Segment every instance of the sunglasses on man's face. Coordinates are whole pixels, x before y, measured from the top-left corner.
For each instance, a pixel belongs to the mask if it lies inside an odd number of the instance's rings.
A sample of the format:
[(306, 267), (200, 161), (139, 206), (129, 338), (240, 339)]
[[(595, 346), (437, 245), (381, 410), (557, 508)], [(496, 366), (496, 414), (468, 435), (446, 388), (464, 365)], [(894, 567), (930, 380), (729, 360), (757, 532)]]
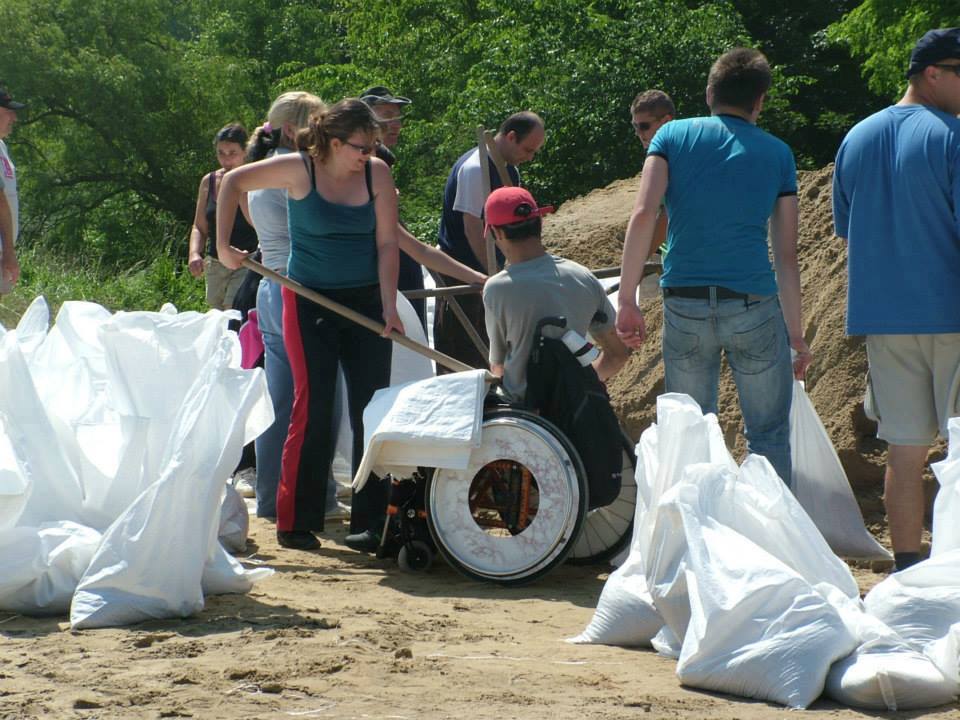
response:
[(956, 75), (960, 78), (960, 64), (955, 65), (953, 64), (933, 64), (933, 66), (938, 68), (952, 71)]
[(658, 117), (655, 121), (649, 121), (639, 122), (635, 121), (631, 122), (631, 124), (635, 131), (642, 132), (646, 132), (653, 127), (654, 123), (660, 120)]

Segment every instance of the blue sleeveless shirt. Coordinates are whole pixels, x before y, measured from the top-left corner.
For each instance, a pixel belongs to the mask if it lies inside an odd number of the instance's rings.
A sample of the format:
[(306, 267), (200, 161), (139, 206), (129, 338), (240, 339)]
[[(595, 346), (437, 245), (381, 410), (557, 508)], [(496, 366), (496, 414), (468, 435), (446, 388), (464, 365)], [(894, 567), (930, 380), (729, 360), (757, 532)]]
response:
[(325, 200), (316, 190), (314, 165), (311, 159), (302, 153), (311, 178), (311, 191), (301, 200), (287, 199), (289, 233), (291, 245), (287, 276), (302, 284), (315, 289), (358, 287), (377, 284), (379, 280), (376, 240), (376, 219), (369, 161), (364, 169), (370, 201), (360, 206), (343, 205)]

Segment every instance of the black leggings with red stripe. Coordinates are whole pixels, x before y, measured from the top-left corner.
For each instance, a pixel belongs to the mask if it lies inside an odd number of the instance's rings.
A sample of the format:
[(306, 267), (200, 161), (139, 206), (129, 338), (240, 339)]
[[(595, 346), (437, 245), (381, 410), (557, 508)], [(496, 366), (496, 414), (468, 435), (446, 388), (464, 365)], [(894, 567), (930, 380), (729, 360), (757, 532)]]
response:
[[(290, 425), (282, 456), (281, 476), (277, 497), (277, 530), (282, 531), (301, 530), (320, 531), (324, 529), (325, 501), (336, 437), (332, 424), (338, 365), (342, 366), (346, 382), (350, 421), (353, 434), (352, 471), (356, 471), (362, 457), (364, 433), (362, 422), (363, 410), (376, 390), (389, 385), (392, 348), (391, 341), (283, 288), (283, 336), (293, 375), (294, 395)], [(381, 531), (386, 505), (385, 483), (370, 481), (362, 491), (353, 495), (350, 532), (361, 532), (368, 529)], [(383, 322), (379, 285), (363, 287), (319, 290), (326, 296), (378, 322)]]

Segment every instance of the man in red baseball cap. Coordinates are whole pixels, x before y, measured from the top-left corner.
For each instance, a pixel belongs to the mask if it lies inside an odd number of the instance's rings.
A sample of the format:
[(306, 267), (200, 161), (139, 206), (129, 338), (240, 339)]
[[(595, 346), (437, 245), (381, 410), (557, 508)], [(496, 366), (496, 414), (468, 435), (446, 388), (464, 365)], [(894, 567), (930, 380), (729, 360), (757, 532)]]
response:
[(5, 87), (0, 87), (0, 294), (9, 293), (19, 278), (20, 268), (16, 257), (15, 244), (18, 233), (19, 210), (18, 199), (16, 169), (10, 157), (5, 141), (17, 119), (17, 111), (27, 106), (23, 103), (15, 101)]
[(629, 352), (614, 330), (615, 312), (602, 286), (589, 270), (574, 262), (548, 253), (542, 243), (542, 216), (554, 211), (551, 206), (539, 207), (529, 192), (522, 187), (501, 187), (490, 194), (483, 209), (487, 229), (491, 229), (507, 262), (506, 268), (487, 280), (483, 293), (486, 327), (490, 341), (490, 366), (493, 373), (503, 377), (503, 387), (511, 398), (522, 400), (526, 390), (526, 368), (533, 345), (537, 323), (545, 317), (564, 317), (568, 322), (563, 330), (548, 327), (543, 329), (545, 335), (559, 337), (570, 329), (584, 337), (589, 333), (602, 351), (592, 365), (603, 382), (623, 367)]
[[(503, 187), (490, 194), (484, 208), (485, 221), (507, 261), (506, 267), (487, 281), (483, 293), (486, 327), (490, 341), (490, 371), (503, 377), (502, 384), (511, 401), (518, 402), (556, 425), (578, 452), (588, 486), (588, 508), (609, 505), (619, 495), (622, 485), (622, 451), (620, 426), (602, 383), (623, 366), (630, 352), (618, 336), (614, 328), (615, 312), (601, 284), (585, 267), (547, 252), (541, 241), (542, 216), (553, 211), (553, 207), (538, 207), (530, 193), (521, 187)], [(586, 339), (589, 334), (600, 351)]]

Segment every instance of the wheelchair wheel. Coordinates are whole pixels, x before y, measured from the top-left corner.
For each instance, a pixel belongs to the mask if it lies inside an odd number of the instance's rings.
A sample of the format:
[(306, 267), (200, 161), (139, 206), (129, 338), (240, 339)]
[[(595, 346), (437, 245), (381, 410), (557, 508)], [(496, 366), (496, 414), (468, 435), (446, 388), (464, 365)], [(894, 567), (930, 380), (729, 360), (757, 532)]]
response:
[(418, 572), (428, 570), (432, 564), (434, 556), (433, 552), (428, 543), (418, 540), (413, 540), (408, 544), (401, 547), (397, 557), (398, 566), (405, 572)]
[(565, 559), (581, 531), (588, 503), (585, 475), (578, 454), (555, 426), (536, 415), (519, 409), (511, 408), (488, 411), (483, 422), (481, 447), (473, 450), (466, 470), (436, 469), (426, 487), (429, 528), (438, 550), (452, 566), (467, 577), (510, 585), (526, 583), (540, 577)]
[(613, 557), (629, 544), (632, 538), (634, 514), (637, 497), (637, 491), (635, 475), (636, 461), (634, 450), (634, 444), (624, 431), (622, 437), (622, 448), (623, 462), (621, 488), (619, 495), (610, 505), (594, 509), (588, 513), (583, 529), (566, 560), (572, 564), (586, 565), (605, 561)]

